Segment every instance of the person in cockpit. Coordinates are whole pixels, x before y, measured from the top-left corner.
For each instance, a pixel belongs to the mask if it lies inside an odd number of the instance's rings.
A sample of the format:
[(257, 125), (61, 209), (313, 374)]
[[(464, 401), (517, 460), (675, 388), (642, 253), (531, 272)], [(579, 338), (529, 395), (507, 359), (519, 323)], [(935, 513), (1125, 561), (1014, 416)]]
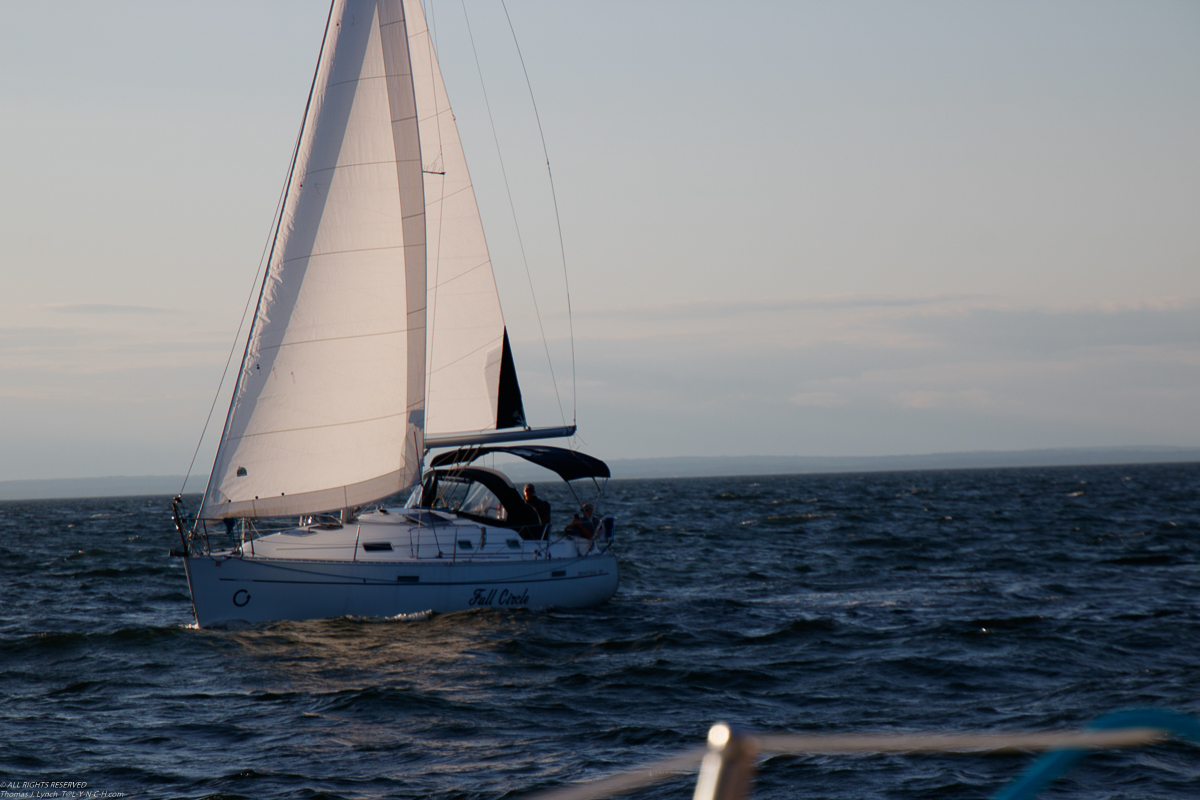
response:
[(595, 537), (599, 522), (594, 515), (594, 509), (591, 503), (584, 503), (581, 508), (581, 513), (574, 515), (571, 523), (565, 527), (566, 533), (584, 538), (591, 539)]

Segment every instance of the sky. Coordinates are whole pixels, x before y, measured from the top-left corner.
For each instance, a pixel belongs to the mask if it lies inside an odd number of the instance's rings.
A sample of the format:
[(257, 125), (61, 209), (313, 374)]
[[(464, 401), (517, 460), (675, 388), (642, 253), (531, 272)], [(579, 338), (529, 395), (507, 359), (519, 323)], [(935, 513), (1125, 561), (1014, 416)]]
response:
[[(474, 179), (531, 423), (548, 426), (578, 418), (581, 447), (603, 458), (723, 455), (890, 455), (977, 450), (1200, 444), (1200, 4), (1193, 2), (635, 2), (575, 3), (505, 0), (537, 104), (535, 118), (500, 0), (425, 0)], [(309, 0), (8, 4), (0, 57), (0, 254), (0, 479), (180, 474), (188, 469), (215, 396), (216, 410), (192, 472), (207, 473), (229, 398), (215, 395), (254, 282), (306, 98), (329, 5)], [(557, 200), (573, 315), (569, 322), (553, 200)], [(554, 178), (550, 194), (536, 120), (540, 119)]]

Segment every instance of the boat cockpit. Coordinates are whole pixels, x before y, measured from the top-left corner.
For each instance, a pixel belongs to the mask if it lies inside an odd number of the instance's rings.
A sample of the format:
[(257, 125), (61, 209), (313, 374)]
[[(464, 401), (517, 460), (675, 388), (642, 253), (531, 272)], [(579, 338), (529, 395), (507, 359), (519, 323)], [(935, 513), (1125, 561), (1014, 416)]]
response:
[(443, 511), (494, 526), (511, 528), (518, 531), (523, 539), (544, 539), (547, 532), (536, 511), (526, 503), (510, 479), (501, 472), (483, 467), (461, 467), (457, 468), (433, 470), (426, 475), (420, 487), (415, 490), (405, 508)]

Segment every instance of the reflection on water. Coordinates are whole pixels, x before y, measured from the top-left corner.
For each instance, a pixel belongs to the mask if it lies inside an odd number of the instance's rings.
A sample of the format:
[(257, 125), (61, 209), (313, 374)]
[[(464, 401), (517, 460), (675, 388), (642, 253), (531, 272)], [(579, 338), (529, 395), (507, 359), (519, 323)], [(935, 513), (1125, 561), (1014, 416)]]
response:
[[(472, 673), (462, 666), (477, 662), (482, 669), (501, 660), (496, 651), (521, 638), (530, 624), (529, 613), (482, 610), (442, 615), (423, 613), (388, 619), (345, 618), (299, 622), (280, 622), (250, 627), (239, 631), (197, 631), (197, 636), (211, 636), (220, 646), (226, 659), (236, 659), (239, 674), (255, 676), (255, 690), (322, 692), (344, 690), (348, 682), (361, 681), (374, 686), (401, 684), (407, 689), (444, 693), (460, 686), (468, 692), (473, 682), (463, 684), (462, 679)], [(448, 672), (446, 665), (457, 667)]]

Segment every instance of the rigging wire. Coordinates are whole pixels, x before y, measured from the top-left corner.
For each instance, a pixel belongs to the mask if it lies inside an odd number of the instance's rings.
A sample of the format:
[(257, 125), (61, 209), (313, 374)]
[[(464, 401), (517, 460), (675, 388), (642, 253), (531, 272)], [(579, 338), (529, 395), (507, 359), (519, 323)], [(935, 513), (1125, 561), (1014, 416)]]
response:
[(546, 143), (529, 76), (505, 1), (501, 0), (501, 6), (504, 12), (522, 68), (534, 113), (545, 158), (555, 216), (564, 280), (564, 288), (567, 306), (569, 334), (571, 353), (573, 425), (577, 423), (576, 363), (575, 358), (573, 330), (573, 318), (571, 306), (565, 251), (565, 246), (552, 171)]
[[(268, 240), (270, 249), (265, 242), (263, 249), (267, 254), (265, 259), (261, 256), (233, 343), (215, 395), (179, 494), (182, 495), (201, 446), (226, 377), (246, 318), (255, 286), (259, 288), (256, 315), (265, 289), (265, 279), (260, 285), (259, 278), (265, 263), (268, 269), (277, 241), (287, 195), (290, 189), (301, 143), (308, 119), (309, 112), (325, 49), (334, 7), (336, 0), (331, 0), (327, 20), (311, 85), (289, 166), (287, 178), (279, 196)], [(238, 371), (240, 376), (249, 348), (249, 337), (254, 332), (251, 328), (243, 355), (242, 364)], [(230, 412), (236, 399), (236, 391), (230, 402)], [(226, 427), (229, 421), (227, 416)]]
[(560, 394), (537, 300), (522, 237), (519, 228), (519, 224), (495, 125), (488, 98), (486, 87), (466, 7), (465, 0), (462, 3), (463, 12), (477, 70), (496, 149), (520, 251), (530, 291), (557, 402), (563, 424), (566, 425)]
[(226, 378), (239, 341), (241, 331), (244, 326), (251, 302), (255, 296), (254, 291), (258, 285), (269, 244), (272, 240), (271, 233), (275, 228), (275, 220), (279, 213), (284, 199), (283, 190), (281, 190), (269, 230), (268, 237), (263, 246), (262, 253), (243, 310), (217, 389), (215, 393), (197, 444), (183, 481), (179, 494), (183, 493), (201, 447)]

